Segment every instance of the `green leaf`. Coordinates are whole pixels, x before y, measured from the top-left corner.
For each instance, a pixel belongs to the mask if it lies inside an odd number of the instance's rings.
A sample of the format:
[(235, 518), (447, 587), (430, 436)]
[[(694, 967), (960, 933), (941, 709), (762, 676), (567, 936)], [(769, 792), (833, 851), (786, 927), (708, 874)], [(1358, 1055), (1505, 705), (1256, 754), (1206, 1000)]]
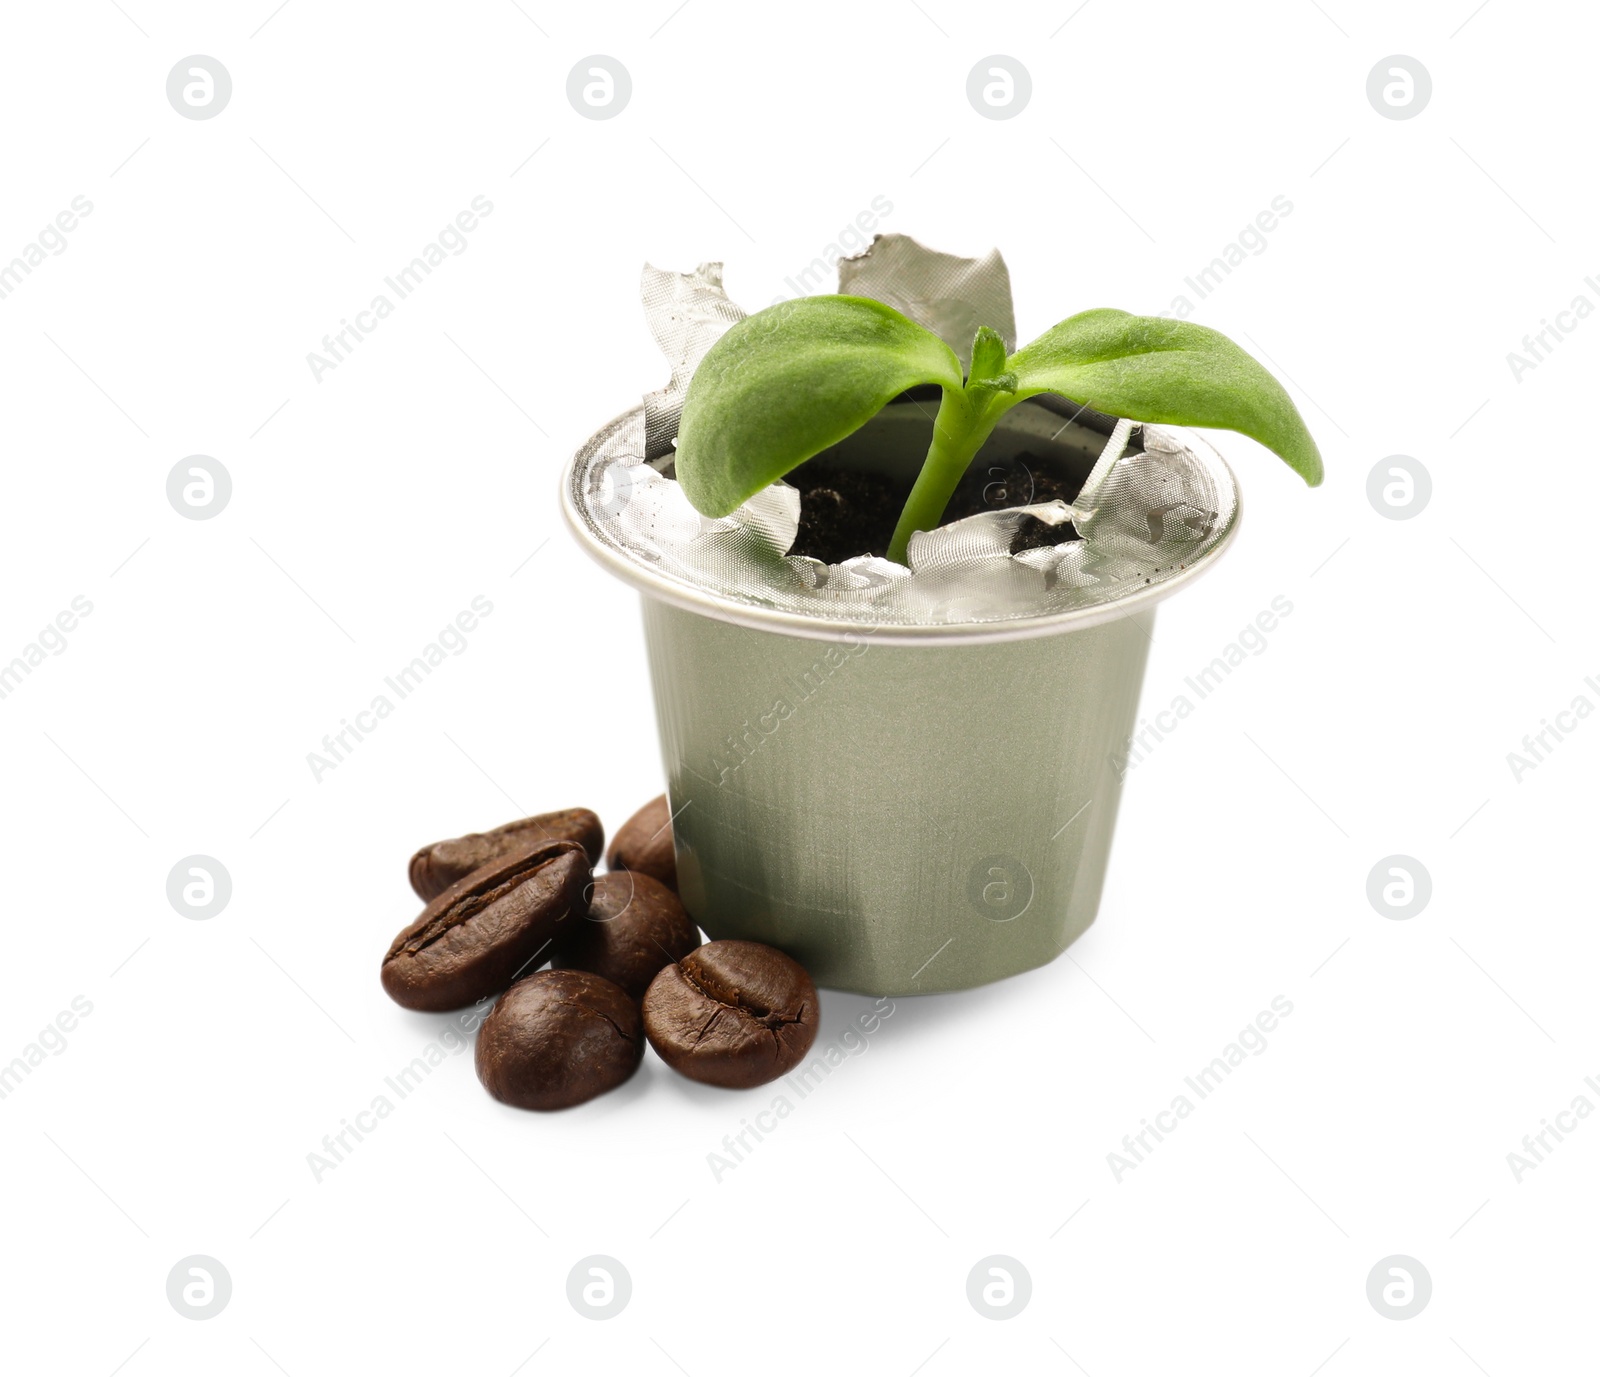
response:
[(1138, 421), (1229, 429), (1243, 433), (1278, 454), (1309, 486), (1319, 485), (1323, 477), (1322, 458), (1300, 414), (1282, 386), (1260, 364), (1221, 333), (1190, 322), (1138, 316), (1105, 307), (1069, 317), (1012, 356), (1006, 366), (1017, 375), (1019, 396), (1052, 391), (1097, 411)]
[(1005, 350), (1003, 338), (991, 327), (981, 326), (976, 333), (971, 352), (971, 364), (968, 375), (968, 385), (996, 377), (1003, 372), (1005, 364)]
[(1016, 374), (1011, 372), (1003, 372), (991, 377), (982, 378), (969, 382), (967, 390), (969, 398), (982, 399), (985, 393), (1003, 393), (1009, 395), (1017, 393), (1018, 381)]
[(677, 441), (676, 476), (691, 504), (705, 516), (723, 516), (806, 460), (857, 430), (898, 394), (917, 384), (936, 383), (959, 392), (963, 383), (960, 365), (951, 349), (934, 334), (877, 301), (849, 296), (820, 296), (781, 303), (740, 321), (711, 347), (693, 375), (684, 404)]

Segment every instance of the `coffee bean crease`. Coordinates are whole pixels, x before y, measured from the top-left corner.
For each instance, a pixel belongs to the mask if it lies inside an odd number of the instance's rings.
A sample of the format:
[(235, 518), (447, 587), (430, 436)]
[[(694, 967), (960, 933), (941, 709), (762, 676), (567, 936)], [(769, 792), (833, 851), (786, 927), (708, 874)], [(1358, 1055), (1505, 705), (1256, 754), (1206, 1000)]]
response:
[(414, 954), (431, 946), (453, 928), (466, 924), (535, 875), (560, 860), (558, 854), (533, 860), (510, 873), (500, 884), (472, 895), (437, 915), (421, 931), (408, 935), (402, 934), (391, 949), (390, 957), (403, 950), (408, 954)]

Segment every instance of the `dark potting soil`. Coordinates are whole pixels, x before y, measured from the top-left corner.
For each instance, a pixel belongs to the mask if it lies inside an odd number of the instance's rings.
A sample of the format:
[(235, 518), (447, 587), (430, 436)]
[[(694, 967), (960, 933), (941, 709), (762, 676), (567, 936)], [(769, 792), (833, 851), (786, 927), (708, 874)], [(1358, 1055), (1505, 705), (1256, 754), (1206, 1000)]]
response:
[[(861, 554), (885, 555), (910, 488), (881, 474), (861, 472), (818, 457), (786, 475), (786, 481), (802, 493), (798, 535), (789, 552), (834, 564)], [(961, 481), (945, 512), (941, 526), (982, 512), (1060, 500), (1070, 503), (1077, 494), (1081, 479), (1065, 472), (1059, 462), (1024, 451), (1007, 461), (986, 464), (981, 454)], [(1012, 541), (1010, 553), (1060, 544), (1079, 536), (1071, 521), (1053, 527), (1031, 516), (1024, 519)]]

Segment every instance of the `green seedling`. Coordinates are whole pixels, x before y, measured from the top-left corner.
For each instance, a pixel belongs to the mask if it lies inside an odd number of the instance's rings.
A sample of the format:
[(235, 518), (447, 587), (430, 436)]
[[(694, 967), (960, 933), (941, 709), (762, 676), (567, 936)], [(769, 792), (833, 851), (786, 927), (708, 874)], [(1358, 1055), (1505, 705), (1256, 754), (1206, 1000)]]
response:
[(1098, 308), (1073, 315), (1009, 357), (995, 330), (979, 328), (965, 378), (958, 357), (942, 339), (884, 304), (865, 298), (833, 295), (805, 298), (776, 305), (738, 322), (711, 347), (693, 375), (681, 415), (675, 474), (691, 504), (705, 516), (723, 517), (768, 485), (861, 427), (896, 396), (919, 384), (936, 383), (943, 389), (929, 452), (897, 523), (887, 556), (903, 565), (911, 534), (936, 528), (962, 476), (1003, 413), (1028, 397), (1050, 391), (1096, 411), (1137, 421), (1229, 429), (1245, 434), (1279, 455), (1310, 486), (1322, 482), (1323, 462), (1303, 419), (1282, 386), (1253, 358), (1217, 331), (1191, 323)]

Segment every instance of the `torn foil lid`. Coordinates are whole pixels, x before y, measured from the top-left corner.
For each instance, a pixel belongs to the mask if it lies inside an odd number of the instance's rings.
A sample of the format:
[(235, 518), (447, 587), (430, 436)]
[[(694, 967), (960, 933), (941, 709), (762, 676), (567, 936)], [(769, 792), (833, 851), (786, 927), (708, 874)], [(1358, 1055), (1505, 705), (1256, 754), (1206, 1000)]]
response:
[(879, 300), (941, 337), (953, 348), (965, 372), (970, 366), (972, 344), (978, 328), (987, 325), (1002, 337), (1007, 355), (1016, 350), (1016, 334), (1009, 272), (997, 249), (980, 259), (965, 259), (929, 250), (907, 235), (878, 235), (867, 252), (839, 263), (839, 293)]
[(689, 380), (702, 357), (718, 337), (747, 314), (727, 298), (722, 286), (720, 262), (703, 263), (691, 274), (674, 274), (645, 265), (641, 278), (641, 298), (652, 334), (672, 369), (669, 386), (645, 397), (646, 435), (645, 458), (654, 462), (671, 456)]
[[(655, 574), (721, 600), (872, 627), (944, 626), (1035, 618), (1098, 606), (1175, 578), (1225, 542), (1238, 518), (1239, 498), (1233, 475), (1210, 445), (1184, 432), (1120, 421), (1109, 438), (1027, 401), (1007, 412), (1001, 423), (1035, 445), (1075, 445), (1087, 474), (1074, 500), (989, 510), (913, 536), (905, 567), (867, 553), (832, 564), (790, 553), (799, 531), (802, 494), (784, 481), (774, 483), (727, 517), (710, 519), (694, 510), (667, 471), (684, 398), (693, 371), (715, 340), (746, 314), (721, 289), (721, 264), (707, 263), (686, 275), (645, 268), (641, 290), (650, 327), (672, 368), (671, 382), (593, 440), (574, 464), (569, 497), (578, 516), (599, 541)], [(937, 333), (964, 359), (979, 325), (990, 325), (1015, 347), (1009, 275), (997, 251), (981, 259), (961, 259), (927, 250), (905, 235), (879, 236), (863, 255), (840, 262), (840, 291), (880, 299)], [(1070, 519), (1076, 538), (1019, 548), (1018, 536), (1030, 520), (1058, 529)]]

